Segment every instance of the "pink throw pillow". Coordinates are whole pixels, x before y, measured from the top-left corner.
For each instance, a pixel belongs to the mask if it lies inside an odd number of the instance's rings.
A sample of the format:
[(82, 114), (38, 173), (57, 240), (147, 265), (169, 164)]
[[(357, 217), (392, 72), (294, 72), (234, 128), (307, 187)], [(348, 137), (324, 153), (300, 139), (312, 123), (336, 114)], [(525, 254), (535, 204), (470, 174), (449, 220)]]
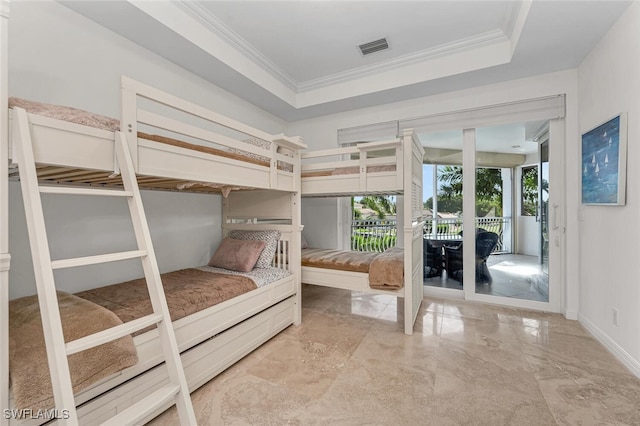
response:
[(238, 240), (227, 237), (225, 237), (207, 265), (241, 272), (248, 272), (253, 269), (257, 261), (265, 246), (266, 242), (259, 240)]

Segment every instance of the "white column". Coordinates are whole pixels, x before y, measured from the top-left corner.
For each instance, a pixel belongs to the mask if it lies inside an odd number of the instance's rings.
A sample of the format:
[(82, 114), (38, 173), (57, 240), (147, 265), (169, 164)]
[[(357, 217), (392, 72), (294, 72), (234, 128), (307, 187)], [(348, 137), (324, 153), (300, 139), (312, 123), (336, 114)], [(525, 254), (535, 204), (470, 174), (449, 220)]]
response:
[(506, 223), (503, 223), (503, 250), (509, 253), (512, 253), (513, 229), (513, 219), (514, 221), (513, 209), (514, 203), (513, 169), (503, 169), (501, 171), (503, 200), (502, 205), (503, 217)]
[(346, 250), (351, 250), (352, 221), (353, 215), (351, 204), (351, 197), (339, 197), (337, 203), (337, 215), (338, 219), (337, 228), (337, 249)]
[(475, 292), (475, 229), (476, 225), (475, 210), (476, 174), (476, 129), (463, 129), (463, 232), (463, 290), (465, 294), (465, 299), (473, 299)]
[(437, 222), (438, 206), (437, 191), (438, 187), (437, 180), (438, 175), (437, 172), (437, 164), (433, 164), (432, 177), (433, 199), (433, 207), (432, 212), (433, 216), (432, 225), (432, 238), (435, 239), (437, 238)]

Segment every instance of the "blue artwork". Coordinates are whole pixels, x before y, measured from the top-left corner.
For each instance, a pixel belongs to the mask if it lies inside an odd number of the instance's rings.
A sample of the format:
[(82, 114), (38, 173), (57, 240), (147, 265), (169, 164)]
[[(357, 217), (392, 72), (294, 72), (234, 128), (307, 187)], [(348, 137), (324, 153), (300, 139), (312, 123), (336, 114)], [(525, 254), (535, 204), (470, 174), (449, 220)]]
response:
[(620, 133), (621, 117), (617, 116), (611, 120), (582, 135), (582, 203), (589, 204), (620, 204), (625, 201), (619, 199), (621, 181), (620, 176)]

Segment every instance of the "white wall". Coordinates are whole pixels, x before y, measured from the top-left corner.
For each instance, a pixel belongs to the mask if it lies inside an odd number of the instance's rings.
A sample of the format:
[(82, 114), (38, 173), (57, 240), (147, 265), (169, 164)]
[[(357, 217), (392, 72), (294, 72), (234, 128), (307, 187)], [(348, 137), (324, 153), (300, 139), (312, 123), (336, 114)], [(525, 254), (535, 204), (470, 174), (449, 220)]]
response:
[[(640, 38), (640, 3), (635, 2), (578, 68), (579, 130), (583, 133), (621, 112), (628, 112), (627, 204), (620, 207), (586, 206), (580, 207), (579, 233), (580, 237), (579, 253), (580, 271), (580, 321), (640, 376), (640, 287), (638, 283), (640, 271), (640, 235), (638, 223), (640, 216), (640, 170), (636, 166), (640, 161)], [(578, 162), (570, 167), (579, 173), (580, 164), (579, 146), (574, 146), (572, 160)], [(619, 309), (619, 326), (614, 326), (612, 308)]]
[(518, 222), (517, 245), (516, 253), (524, 255), (535, 256), (539, 256), (540, 249), (539, 246), (539, 222), (537, 221), (535, 216), (523, 216), (517, 213), (516, 217)]
[[(281, 133), (285, 128), (284, 122), (100, 26), (53, 1), (12, 1), (9, 25), (9, 94), (13, 96), (76, 107), (118, 118), (120, 114), (120, 78), (123, 74), (184, 98), (270, 133)], [(219, 196), (213, 196), (145, 191), (143, 197), (161, 270), (167, 271), (206, 263), (220, 240), (221, 201)], [(126, 207), (112, 200), (67, 198), (46, 196), (44, 202), (47, 225), (52, 232), (51, 249), (54, 258), (112, 252), (132, 247), (133, 238)], [(10, 249), (12, 257), (10, 276), (10, 298), (34, 293), (33, 275), (20, 193), (18, 184), (12, 182), (10, 190)], [(61, 290), (73, 291), (141, 276), (141, 267), (134, 261), (60, 272)]]
[[(164, 272), (206, 264), (221, 239), (220, 217), (221, 211), (221, 197), (216, 195), (176, 193), (169, 194), (157, 191), (143, 191), (142, 196), (160, 269)], [(109, 253), (136, 249), (134, 235), (125, 200), (108, 197), (88, 197), (81, 199), (71, 196), (43, 195), (43, 205), (52, 258), (59, 259)], [(12, 256), (10, 274), (10, 298), (35, 294), (35, 283), (19, 182), (10, 182), (10, 224), (9, 243)], [(55, 271), (55, 277), (59, 290), (74, 292), (143, 276), (139, 259), (129, 261), (112, 263)]]

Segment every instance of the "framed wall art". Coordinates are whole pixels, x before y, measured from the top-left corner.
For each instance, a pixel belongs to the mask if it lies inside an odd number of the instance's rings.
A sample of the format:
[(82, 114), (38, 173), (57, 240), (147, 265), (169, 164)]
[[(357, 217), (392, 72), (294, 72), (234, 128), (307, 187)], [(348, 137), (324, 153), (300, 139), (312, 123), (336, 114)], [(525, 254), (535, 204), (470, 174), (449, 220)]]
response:
[(626, 113), (622, 113), (609, 120), (582, 135), (581, 155), (582, 159), (582, 203), (588, 205), (624, 205), (626, 189), (626, 167), (627, 133)]

